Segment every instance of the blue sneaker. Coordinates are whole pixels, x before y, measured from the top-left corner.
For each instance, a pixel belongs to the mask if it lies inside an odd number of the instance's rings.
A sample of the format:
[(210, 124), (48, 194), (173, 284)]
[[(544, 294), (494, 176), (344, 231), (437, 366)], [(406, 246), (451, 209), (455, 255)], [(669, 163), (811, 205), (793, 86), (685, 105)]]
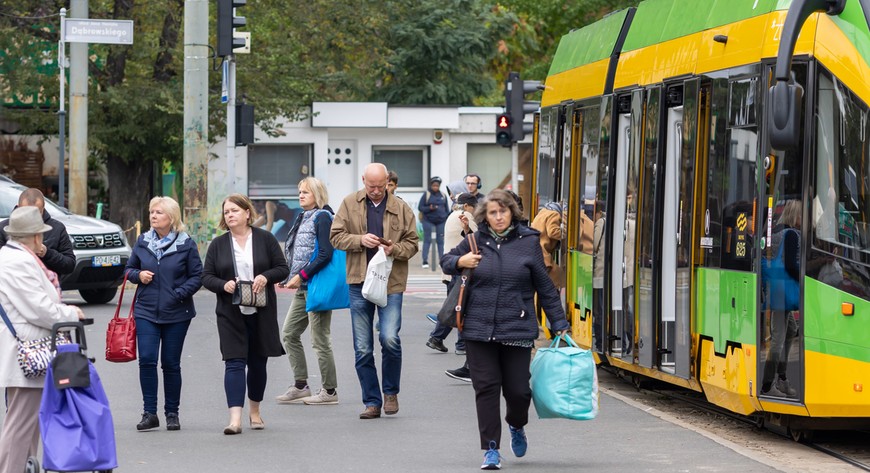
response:
[(437, 316), (433, 314), (427, 314), (426, 317), (430, 322), (437, 325), (438, 323)]
[(490, 441), (490, 447), (485, 454), (483, 463), (480, 468), (483, 470), (498, 470), (501, 468), (500, 457), (495, 441)]
[(528, 443), (524, 428), (519, 428), (519, 429), (509, 426), (509, 428), (511, 435), (511, 449), (516, 457), (522, 457), (526, 454)]

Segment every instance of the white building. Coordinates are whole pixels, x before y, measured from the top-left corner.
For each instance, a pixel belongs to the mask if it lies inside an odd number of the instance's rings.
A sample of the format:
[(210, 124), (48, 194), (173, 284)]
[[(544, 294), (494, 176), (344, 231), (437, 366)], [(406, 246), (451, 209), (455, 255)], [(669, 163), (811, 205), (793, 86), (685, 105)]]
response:
[[(381, 103), (316, 102), (312, 106), (312, 117), (308, 120), (284, 124), (273, 137), (259, 130), (255, 134), (255, 143), (235, 149), (234, 189), (251, 197), (259, 207), (270, 201), (282, 203), (292, 209), (298, 207), (297, 182), (309, 175), (322, 179), (328, 186), (331, 205), (336, 211), (344, 195), (361, 188), (361, 177), (364, 167), (371, 162), (381, 162), (399, 175), (398, 194), (415, 208), (432, 175), (443, 179), (442, 190), (449, 183), (461, 180), (468, 172), (481, 175), (483, 192), (511, 185), (511, 150), (495, 144), (496, 115), (502, 113), (501, 107), (399, 106)], [(209, 163), (209, 194), (220, 202), (228, 190), (227, 143), (223, 140), (210, 147), (213, 157)], [(529, 174), (531, 167), (521, 165), (520, 169)]]

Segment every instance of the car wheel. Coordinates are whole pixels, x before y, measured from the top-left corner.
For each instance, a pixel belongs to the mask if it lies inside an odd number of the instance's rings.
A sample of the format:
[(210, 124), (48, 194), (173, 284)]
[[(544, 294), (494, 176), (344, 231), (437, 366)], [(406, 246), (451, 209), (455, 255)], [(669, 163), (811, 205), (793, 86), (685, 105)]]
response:
[(117, 288), (111, 288), (109, 289), (94, 289), (84, 290), (86, 289), (79, 290), (80, 294), (85, 301), (90, 304), (104, 304), (110, 302), (115, 296), (117, 292)]

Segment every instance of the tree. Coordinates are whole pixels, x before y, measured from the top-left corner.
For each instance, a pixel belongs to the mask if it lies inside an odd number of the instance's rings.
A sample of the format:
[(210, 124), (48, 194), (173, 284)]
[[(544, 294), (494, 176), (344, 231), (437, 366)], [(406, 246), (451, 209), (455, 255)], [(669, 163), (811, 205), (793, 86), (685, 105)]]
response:
[(385, 67), (382, 86), (372, 95), (372, 99), (405, 104), (439, 104), (472, 105), (480, 97), (486, 95), (495, 88), (495, 83), (487, 71), (488, 62), (495, 54), (496, 38), (510, 30), (513, 19), (502, 11), (478, 0), (426, 0), (420, 1), (395, 2), (392, 6), (391, 25), (389, 29), (388, 42), (392, 52)]

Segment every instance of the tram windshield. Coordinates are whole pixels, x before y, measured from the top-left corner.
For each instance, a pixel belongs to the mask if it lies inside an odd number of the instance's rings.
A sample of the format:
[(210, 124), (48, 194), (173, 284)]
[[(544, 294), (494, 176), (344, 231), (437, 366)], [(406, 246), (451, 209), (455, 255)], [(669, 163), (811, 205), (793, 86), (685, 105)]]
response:
[(815, 173), (815, 193), (812, 206), (812, 220), (814, 232), (814, 245), (836, 255), (870, 265), (870, 186), (870, 151), (868, 147), (868, 108), (841, 82), (829, 72), (820, 67), (817, 112), (815, 116), (817, 136), (816, 145), (817, 159)]

